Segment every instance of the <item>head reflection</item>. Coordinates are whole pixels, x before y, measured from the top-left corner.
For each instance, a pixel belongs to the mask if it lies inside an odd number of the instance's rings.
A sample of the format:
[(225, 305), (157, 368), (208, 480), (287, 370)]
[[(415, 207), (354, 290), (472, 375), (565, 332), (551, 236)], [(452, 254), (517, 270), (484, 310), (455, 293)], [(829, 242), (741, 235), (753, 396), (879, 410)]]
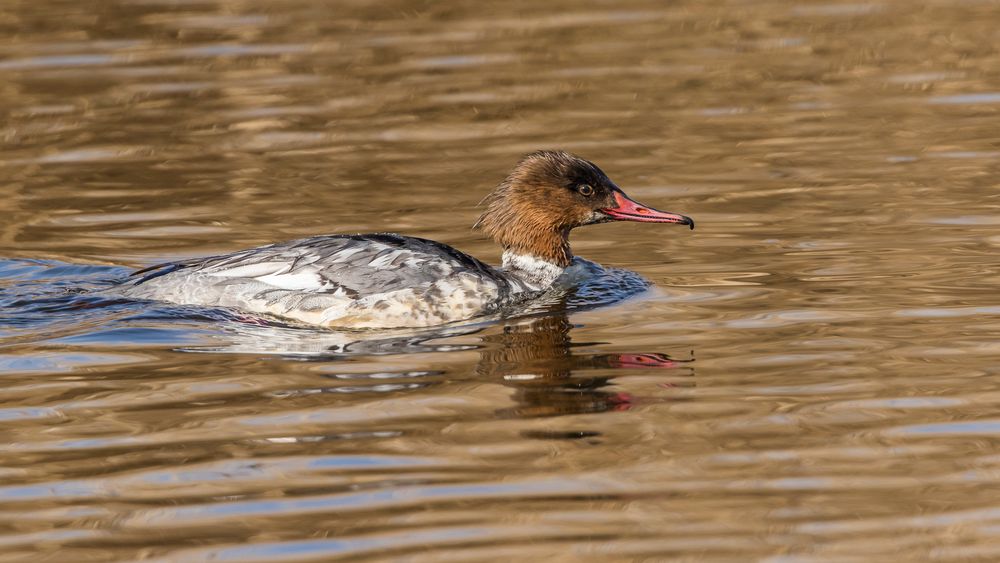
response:
[[(608, 389), (622, 369), (673, 369), (683, 366), (693, 360), (676, 360), (663, 353), (584, 353), (576, 350), (598, 343), (574, 343), (570, 337), (573, 327), (564, 313), (506, 324), (500, 332), (483, 336), (477, 375), (500, 381), (515, 389), (515, 406), (497, 411), (503, 417), (535, 417), (626, 410), (642, 399), (625, 392)], [(686, 369), (684, 375), (690, 375), (691, 369)]]

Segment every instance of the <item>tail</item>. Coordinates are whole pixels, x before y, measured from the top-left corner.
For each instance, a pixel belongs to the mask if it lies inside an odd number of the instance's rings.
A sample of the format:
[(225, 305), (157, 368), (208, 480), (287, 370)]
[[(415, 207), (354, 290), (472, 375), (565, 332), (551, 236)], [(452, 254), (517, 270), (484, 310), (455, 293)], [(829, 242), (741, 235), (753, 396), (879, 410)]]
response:
[(190, 266), (187, 264), (175, 262), (173, 263), (165, 263), (152, 266), (131, 273), (130, 277), (138, 276), (147, 274), (134, 282), (133, 285), (139, 285), (150, 280)]

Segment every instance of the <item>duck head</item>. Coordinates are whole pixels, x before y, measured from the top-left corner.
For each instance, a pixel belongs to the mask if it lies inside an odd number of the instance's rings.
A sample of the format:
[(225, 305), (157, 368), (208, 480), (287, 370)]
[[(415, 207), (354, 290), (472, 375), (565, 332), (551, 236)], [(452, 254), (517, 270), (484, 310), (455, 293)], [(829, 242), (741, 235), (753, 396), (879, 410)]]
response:
[(659, 211), (632, 200), (595, 164), (566, 152), (545, 150), (532, 153), (523, 157), (505, 179), (484, 201), (488, 206), (475, 225), (495, 240), (505, 250), (505, 263), (508, 256), (529, 256), (564, 268), (570, 265), (572, 258), (568, 240), (569, 232), (579, 226), (616, 221), (682, 224), (694, 229), (694, 220), (683, 215)]

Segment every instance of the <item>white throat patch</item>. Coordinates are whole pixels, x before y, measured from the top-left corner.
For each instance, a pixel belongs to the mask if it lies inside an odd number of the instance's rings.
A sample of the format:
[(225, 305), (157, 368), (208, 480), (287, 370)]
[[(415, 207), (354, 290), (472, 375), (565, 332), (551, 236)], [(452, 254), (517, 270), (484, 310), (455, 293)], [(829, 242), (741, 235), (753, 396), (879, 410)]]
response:
[(563, 273), (564, 268), (555, 264), (531, 255), (523, 254), (518, 254), (508, 250), (502, 254), (502, 268), (523, 281), (535, 290), (547, 289)]

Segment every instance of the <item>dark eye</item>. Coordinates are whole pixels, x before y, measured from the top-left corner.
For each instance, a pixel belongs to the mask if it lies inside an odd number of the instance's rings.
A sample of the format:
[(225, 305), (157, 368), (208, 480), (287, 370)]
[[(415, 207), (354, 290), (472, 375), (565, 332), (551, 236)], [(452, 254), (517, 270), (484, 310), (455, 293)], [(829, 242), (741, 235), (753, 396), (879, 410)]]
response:
[(587, 184), (582, 184), (577, 187), (577, 191), (584, 196), (590, 197), (589, 196), (593, 195), (594, 191), (593, 187)]

